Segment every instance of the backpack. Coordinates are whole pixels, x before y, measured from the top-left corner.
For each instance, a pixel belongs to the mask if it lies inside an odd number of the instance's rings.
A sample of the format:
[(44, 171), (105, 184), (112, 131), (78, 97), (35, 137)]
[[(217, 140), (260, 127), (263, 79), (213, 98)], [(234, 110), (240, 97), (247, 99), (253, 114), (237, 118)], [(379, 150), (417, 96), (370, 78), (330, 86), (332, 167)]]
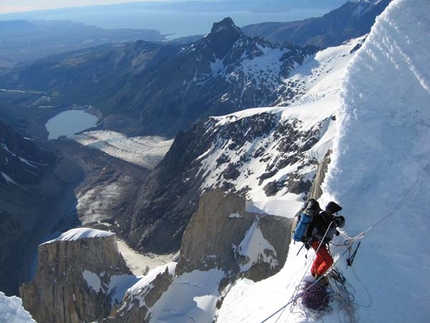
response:
[(293, 240), (299, 242), (307, 242), (309, 237), (308, 236), (308, 228), (314, 217), (314, 216), (318, 215), (321, 210), (318, 202), (314, 199), (309, 199), (306, 203), (303, 209), (299, 212), (298, 217), (298, 223), (294, 231)]

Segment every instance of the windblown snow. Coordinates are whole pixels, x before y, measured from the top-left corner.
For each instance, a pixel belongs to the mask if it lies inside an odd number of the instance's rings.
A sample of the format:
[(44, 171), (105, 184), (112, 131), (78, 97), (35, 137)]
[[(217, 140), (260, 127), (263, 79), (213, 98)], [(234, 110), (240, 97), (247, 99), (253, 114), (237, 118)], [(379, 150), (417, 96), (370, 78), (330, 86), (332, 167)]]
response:
[(428, 322), (430, 294), (428, 280), (425, 274), (429, 266), (430, 252), (423, 240), (430, 228), (427, 214), (430, 207), (430, 149), (427, 145), (430, 141), (430, 111), (427, 106), (430, 101), (430, 64), (428, 57), (430, 38), (430, 7), (426, 0), (398, 0), (393, 2), (378, 19), (366, 41), (348, 65), (346, 74), (342, 82), (342, 89), (338, 114), (339, 125), (335, 132), (332, 158), (324, 188), (324, 194), (319, 202), (323, 205), (333, 198), (343, 206), (346, 219), (345, 232), (335, 242), (342, 244), (345, 237), (359, 237), (362, 242), (352, 268), (346, 269), (345, 255), (346, 247), (332, 247), (337, 267), (343, 271), (355, 299), (352, 308), (335, 301), (331, 302), (332, 312), (321, 315), (306, 313), (292, 301), (297, 287), (308, 272), (314, 253), (308, 252), (308, 260), (304, 256), (304, 251), (297, 255), (300, 245), (292, 243), (287, 261), (281, 273), (257, 284), (246, 280), (239, 281), (227, 295), (219, 312), (217, 322), (289, 322)]
[(57, 241), (73, 241), (81, 239), (95, 238), (106, 237), (110, 236), (115, 235), (114, 233), (106, 231), (88, 228), (76, 228), (65, 232), (55, 239), (45, 242), (46, 243), (51, 243)]

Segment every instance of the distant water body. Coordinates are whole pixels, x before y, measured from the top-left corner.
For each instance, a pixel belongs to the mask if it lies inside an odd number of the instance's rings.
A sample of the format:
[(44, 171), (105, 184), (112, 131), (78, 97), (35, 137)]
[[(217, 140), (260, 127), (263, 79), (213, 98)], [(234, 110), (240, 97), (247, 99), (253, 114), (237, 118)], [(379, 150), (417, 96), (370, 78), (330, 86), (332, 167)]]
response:
[(69, 20), (108, 29), (121, 28), (148, 29), (153, 29), (157, 30), (164, 35), (171, 35), (166, 38), (170, 39), (194, 35), (206, 34), (210, 32), (213, 23), (221, 20), (227, 17), (231, 17), (237, 26), (242, 27), (247, 25), (265, 22), (284, 22), (300, 20), (312, 17), (319, 17), (330, 11), (330, 9), (294, 9), (284, 12), (251, 12), (247, 11), (189, 12), (166, 10), (145, 10), (137, 8), (118, 7), (114, 10), (109, 7), (97, 7), (97, 9), (87, 10), (71, 10), (67, 11), (61, 10), (34, 12), (31, 13), (31, 19), (62, 20)]
[(70, 110), (61, 113), (50, 119), (45, 125), (47, 129), (49, 134), (48, 139), (57, 139), (61, 136), (66, 136), (68, 137), (74, 135), (74, 134), (93, 127), (96, 125), (98, 118), (81, 110)]

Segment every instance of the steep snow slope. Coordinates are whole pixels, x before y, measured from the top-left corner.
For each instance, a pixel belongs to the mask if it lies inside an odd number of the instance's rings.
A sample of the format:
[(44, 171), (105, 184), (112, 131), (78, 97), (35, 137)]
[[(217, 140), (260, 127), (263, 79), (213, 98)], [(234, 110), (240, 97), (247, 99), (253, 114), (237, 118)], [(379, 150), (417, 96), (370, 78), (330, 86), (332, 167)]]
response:
[(428, 213), (430, 209), (430, 109), (430, 64), (428, 58), (430, 39), (430, 7), (428, 1), (399, 0), (392, 5), (378, 21), (360, 53), (350, 64), (344, 86), (342, 111), (336, 144), (336, 153), (326, 185), (327, 196), (334, 196), (345, 208), (348, 219), (348, 231), (353, 235), (371, 228), (364, 238), (355, 271), (365, 285), (357, 285), (357, 302), (362, 302), (366, 295), (365, 286), (372, 297), (372, 306), (358, 311), (364, 322), (428, 322), (430, 315), (429, 303), (430, 299), (429, 281), (425, 274), (430, 266), (430, 251), (425, 241), (430, 228)]
[[(427, 106), (430, 99), (430, 64), (427, 58), (430, 44), (430, 7), (426, 0), (397, 0), (379, 17), (367, 40), (348, 67), (343, 86), (339, 123), (334, 148), (333, 160), (329, 168), (328, 178), (324, 185), (324, 194), (320, 201), (322, 205), (331, 199), (337, 200), (344, 208), (344, 214), (347, 219), (345, 230), (353, 237), (365, 232), (352, 269), (345, 270), (345, 259), (341, 258), (336, 266), (344, 272), (355, 298), (354, 312), (347, 313), (346, 308), (338, 302), (332, 302), (332, 312), (324, 315), (307, 315), (291, 302), (297, 286), (308, 270), (314, 252), (308, 252), (308, 259), (304, 259), (303, 252), (297, 256), (300, 244), (291, 245), (289, 258), (284, 268), (279, 274), (259, 283), (243, 280), (234, 285), (226, 297), (218, 314), (218, 322), (261, 322), (280, 309), (268, 322), (379, 322), (428, 322), (430, 294), (427, 274), (429, 266), (430, 253), (425, 240), (430, 228), (427, 212), (430, 208), (430, 150), (428, 146), (430, 139), (430, 111)], [(346, 247), (332, 247), (335, 259), (339, 259)], [(344, 242), (341, 236), (336, 242)]]

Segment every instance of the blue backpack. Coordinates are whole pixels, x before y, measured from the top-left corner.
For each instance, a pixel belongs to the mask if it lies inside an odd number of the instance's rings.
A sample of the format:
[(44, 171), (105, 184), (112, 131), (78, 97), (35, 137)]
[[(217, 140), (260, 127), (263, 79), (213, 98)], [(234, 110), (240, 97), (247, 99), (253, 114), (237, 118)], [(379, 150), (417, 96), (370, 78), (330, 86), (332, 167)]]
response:
[(308, 238), (308, 228), (314, 217), (314, 216), (318, 215), (321, 210), (318, 202), (314, 199), (309, 199), (306, 204), (303, 211), (299, 212), (298, 217), (298, 223), (294, 231), (293, 240), (299, 242), (307, 242)]

